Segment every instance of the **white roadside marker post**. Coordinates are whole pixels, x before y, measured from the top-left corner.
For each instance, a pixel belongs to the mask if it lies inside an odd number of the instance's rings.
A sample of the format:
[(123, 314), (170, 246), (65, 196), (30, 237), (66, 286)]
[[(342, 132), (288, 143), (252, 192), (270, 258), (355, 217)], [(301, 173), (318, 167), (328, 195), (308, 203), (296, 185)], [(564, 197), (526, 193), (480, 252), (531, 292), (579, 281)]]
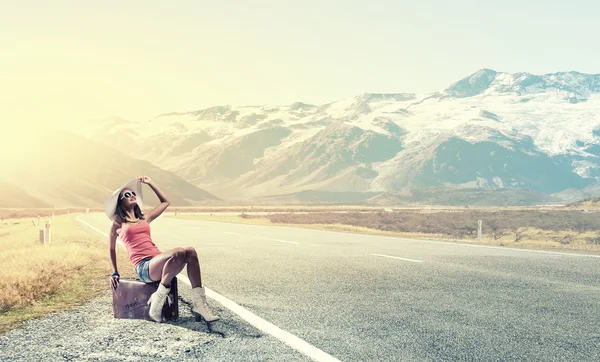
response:
[(51, 242), (51, 221), (49, 218), (46, 222), (45, 227), (45, 235), (44, 241), (47, 243)]
[(478, 240), (481, 240), (482, 236), (482, 220), (478, 220)]

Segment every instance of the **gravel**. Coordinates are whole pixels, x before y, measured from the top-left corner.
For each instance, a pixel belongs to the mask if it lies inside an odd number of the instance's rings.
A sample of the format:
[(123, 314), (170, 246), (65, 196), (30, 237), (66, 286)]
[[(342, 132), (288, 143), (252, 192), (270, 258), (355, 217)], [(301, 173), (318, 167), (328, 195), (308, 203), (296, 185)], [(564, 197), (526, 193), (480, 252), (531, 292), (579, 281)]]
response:
[(68, 311), (50, 314), (44, 317), (23, 322), (19, 328), (0, 335), (0, 361), (184, 361), (188, 360), (199, 361), (310, 361), (310, 359), (289, 347), (275, 338), (256, 329), (214, 301), (208, 300), (214, 314), (220, 315), (221, 320), (213, 323), (210, 330), (205, 322), (197, 322), (190, 312), (189, 303), (191, 296), (189, 288), (179, 288), (179, 319), (163, 323), (156, 323), (144, 320), (114, 319), (112, 312), (112, 295), (110, 291), (83, 305)]

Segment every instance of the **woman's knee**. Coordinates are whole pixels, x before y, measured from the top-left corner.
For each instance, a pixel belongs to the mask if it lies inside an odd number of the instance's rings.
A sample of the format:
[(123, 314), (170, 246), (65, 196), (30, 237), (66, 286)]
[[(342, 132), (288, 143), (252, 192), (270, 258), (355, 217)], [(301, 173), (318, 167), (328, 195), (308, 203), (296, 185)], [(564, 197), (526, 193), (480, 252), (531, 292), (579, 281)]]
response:
[(184, 249), (186, 253), (186, 260), (194, 259), (198, 259), (198, 256), (196, 250), (192, 247), (186, 247)]
[(171, 259), (175, 262), (179, 264), (181, 264), (185, 263), (186, 259), (186, 250), (183, 248), (178, 248), (174, 249)]

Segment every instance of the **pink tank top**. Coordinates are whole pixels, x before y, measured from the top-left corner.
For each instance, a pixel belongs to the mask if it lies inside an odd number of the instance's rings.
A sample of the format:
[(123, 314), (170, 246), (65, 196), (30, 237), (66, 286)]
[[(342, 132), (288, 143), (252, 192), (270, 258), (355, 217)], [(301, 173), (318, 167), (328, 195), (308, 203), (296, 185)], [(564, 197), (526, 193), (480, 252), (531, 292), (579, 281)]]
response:
[(152, 241), (150, 233), (150, 227), (146, 220), (141, 220), (136, 223), (123, 223), (119, 236), (125, 245), (132, 263), (135, 267), (142, 259), (149, 257), (153, 257), (161, 253), (160, 251)]

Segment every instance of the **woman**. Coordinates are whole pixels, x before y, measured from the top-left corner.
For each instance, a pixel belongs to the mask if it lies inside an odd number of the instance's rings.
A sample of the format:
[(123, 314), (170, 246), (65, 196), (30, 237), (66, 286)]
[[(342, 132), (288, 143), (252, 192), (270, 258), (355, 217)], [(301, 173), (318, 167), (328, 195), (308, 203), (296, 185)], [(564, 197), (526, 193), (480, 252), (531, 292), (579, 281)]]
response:
[[(117, 288), (120, 276), (117, 268), (115, 247), (117, 237), (120, 237), (126, 248), (140, 280), (146, 283), (160, 282), (157, 291), (153, 293), (148, 301), (149, 307), (149, 316), (156, 322), (163, 322), (162, 309), (170, 289), (171, 280), (187, 265), (187, 272), (192, 288), (192, 313), (197, 317), (201, 317), (208, 322), (215, 322), (220, 318), (211, 314), (206, 301), (205, 290), (201, 282), (200, 268), (197, 253), (193, 247), (177, 248), (162, 252), (158, 249), (151, 239), (149, 223), (158, 217), (170, 204), (164, 193), (146, 175), (138, 179), (132, 179), (119, 189), (115, 190), (112, 196), (105, 204), (105, 212), (113, 222), (110, 231), (110, 256), (114, 272), (111, 275), (112, 288)], [(159, 198), (160, 204), (144, 215), (141, 210), (143, 200), (142, 191), (142, 183), (148, 184)]]

